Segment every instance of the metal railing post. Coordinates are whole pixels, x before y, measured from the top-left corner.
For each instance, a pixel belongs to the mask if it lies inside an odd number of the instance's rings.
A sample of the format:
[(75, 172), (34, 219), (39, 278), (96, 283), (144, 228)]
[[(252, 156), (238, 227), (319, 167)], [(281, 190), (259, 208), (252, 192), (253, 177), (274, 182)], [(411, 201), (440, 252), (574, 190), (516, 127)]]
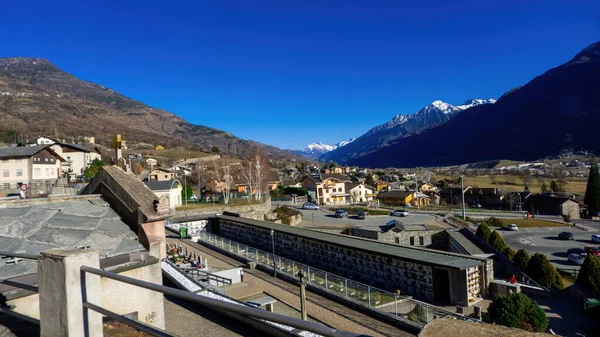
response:
[(310, 281), (310, 268), (307, 264), (307, 275), (308, 273), (307, 277), (308, 275), (307, 281), (308, 283), (312, 283)]
[(328, 276), (327, 278), (328, 273), (326, 271), (325, 274), (325, 288), (328, 289)]
[(345, 297), (348, 298), (348, 289), (347, 280), (348, 279), (344, 278), (344, 285), (345, 293)]
[(398, 296), (394, 295), (394, 299), (395, 313), (396, 318), (398, 315), (397, 301), (397, 297)]
[(239, 243), (237, 243), (237, 254), (239, 254), (240, 248)]
[(291, 274), (294, 275), (295, 275), (295, 263), (292, 259), (292, 265)]
[(368, 291), (368, 302), (370, 308), (371, 306), (371, 290), (370, 292), (371, 287), (369, 286), (367, 287)]

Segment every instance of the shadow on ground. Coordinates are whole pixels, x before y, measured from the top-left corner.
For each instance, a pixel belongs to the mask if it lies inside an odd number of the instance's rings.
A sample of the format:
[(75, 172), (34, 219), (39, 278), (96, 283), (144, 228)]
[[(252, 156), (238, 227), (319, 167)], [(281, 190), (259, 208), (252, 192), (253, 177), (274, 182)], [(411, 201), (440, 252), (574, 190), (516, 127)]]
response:
[(548, 316), (549, 326), (557, 335), (566, 336), (577, 336), (578, 332), (587, 336), (597, 336), (597, 331), (595, 331), (595, 323), (593, 319), (584, 312), (582, 301), (571, 295), (565, 289), (562, 292), (549, 298), (541, 297), (532, 297), (544, 310)]

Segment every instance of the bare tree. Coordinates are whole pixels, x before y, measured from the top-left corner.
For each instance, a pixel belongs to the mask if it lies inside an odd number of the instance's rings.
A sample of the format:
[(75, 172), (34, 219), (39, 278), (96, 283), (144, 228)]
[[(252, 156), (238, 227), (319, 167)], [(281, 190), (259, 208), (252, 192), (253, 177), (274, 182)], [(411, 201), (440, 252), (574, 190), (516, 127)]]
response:
[(254, 166), (250, 160), (242, 162), (240, 171), (241, 173), (242, 179), (248, 187), (250, 196), (250, 199), (252, 199), (254, 195), (255, 189), (255, 179)]
[(255, 198), (256, 200), (261, 201), (263, 192), (266, 190), (266, 186), (268, 177), (269, 170), (270, 170), (268, 158), (261, 152), (257, 150), (250, 159), (250, 163), (253, 167), (254, 177), (254, 182), (256, 191)]
[(223, 191), (224, 203), (227, 204), (229, 203), (231, 193), (231, 189), (233, 182), (233, 177), (231, 173), (231, 164), (227, 158), (221, 158), (220, 161), (220, 168), (222, 175), (222, 181), (224, 189)]

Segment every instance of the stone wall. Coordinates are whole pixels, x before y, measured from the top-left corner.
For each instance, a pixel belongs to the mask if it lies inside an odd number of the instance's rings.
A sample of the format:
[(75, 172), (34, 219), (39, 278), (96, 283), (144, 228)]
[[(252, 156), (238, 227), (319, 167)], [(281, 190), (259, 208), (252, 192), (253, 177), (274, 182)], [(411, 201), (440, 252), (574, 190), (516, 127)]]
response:
[(429, 246), (433, 244), (435, 240), (435, 235), (444, 231), (445, 230), (407, 230), (399, 232), (391, 231), (383, 232), (359, 228), (352, 228), (352, 235), (363, 238), (377, 240), (382, 242), (391, 243), (408, 246)]
[(214, 207), (203, 208), (196, 210), (176, 211), (175, 217), (182, 217), (186, 216), (191, 217), (205, 215), (221, 214), (224, 212), (238, 213), (240, 217), (258, 220), (264, 220), (264, 215), (271, 211), (271, 201), (269, 197), (263, 204), (253, 204), (237, 206), (217, 205)]
[[(325, 241), (278, 232), (277, 231), (274, 238), (276, 255), (287, 258), (342, 276), (392, 292), (400, 289), (403, 294), (408, 294), (429, 301), (434, 301), (432, 266), (402, 260), (398, 258), (353, 247), (342, 246)], [(272, 251), (270, 229), (254, 226), (221, 218), (214, 222), (209, 230), (218, 235), (268, 252)]]

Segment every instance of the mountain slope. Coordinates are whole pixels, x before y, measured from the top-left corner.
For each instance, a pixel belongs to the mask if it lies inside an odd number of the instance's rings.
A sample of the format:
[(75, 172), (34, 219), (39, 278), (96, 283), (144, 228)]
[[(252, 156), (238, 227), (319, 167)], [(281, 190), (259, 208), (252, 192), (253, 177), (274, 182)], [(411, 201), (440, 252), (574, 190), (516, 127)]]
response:
[(441, 166), (497, 159), (530, 160), (555, 154), (565, 148), (578, 150), (583, 149), (594, 152), (600, 152), (600, 139), (597, 135), (597, 127), (600, 123), (600, 42), (591, 45), (575, 56), (572, 60), (537, 77), (522, 87), (518, 87), (504, 94), (495, 104), (478, 106), (465, 110), (445, 124), (419, 134), (398, 140), (389, 146), (349, 161), (355, 165), (365, 165), (371, 167), (388, 167)]
[(293, 153), (300, 155), (305, 156), (311, 159), (316, 160), (322, 155), (328, 152), (332, 151), (349, 144), (356, 140), (356, 138), (353, 138), (347, 141), (343, 141), (333, 145), (324, 144), (320, 142), (310, 144), (306, 147), (301, 150), (292, 150)]
[(61, 70), (45, 59), (33, 58), (0, 58), (0, 118), (10, 121), (9, 125), (0, 126), (0, 136), (4, 136), (11, 127), (26, 137), (35, 137), (42, 134), (54, 135), (54, 124), (59, 136), (67, 138), (83, 136), (93, 136), (102, 143), (108, 144), (115, 134), (122, 133), (125, 140), (165, 146), (184, 146), (201, 150), (210, 151), (213, 146), (217, 146), (221, 152), (236, 154), (244, 156), (261, 149), (272, 156), (281, 157), (297, 157), (290, 152), (249, 140), (244, 140), (224, 131), (189, 123), (178, 116), (166, 110), (153, 108), (143, 103), (124, 96), (104, 86), (81, 80)]
[(479, 99), (471, 99), (461, 105), (457, 106), (438, 100), (431, 103), (415, 113), (411, 114), (399, 114), (386, 123), (373, 128), (357, 139), (351, 144), (345, 147), (334, 150), (323, 155), (320, 159), (324, 161), (332, 160), (342, 164), (376, 150), (387, 146), (395, 140), (415, 134), (447, 122), (457, 114), (462, 111), (477, 105), (495, 103), (494, 99), (485, 100)]

